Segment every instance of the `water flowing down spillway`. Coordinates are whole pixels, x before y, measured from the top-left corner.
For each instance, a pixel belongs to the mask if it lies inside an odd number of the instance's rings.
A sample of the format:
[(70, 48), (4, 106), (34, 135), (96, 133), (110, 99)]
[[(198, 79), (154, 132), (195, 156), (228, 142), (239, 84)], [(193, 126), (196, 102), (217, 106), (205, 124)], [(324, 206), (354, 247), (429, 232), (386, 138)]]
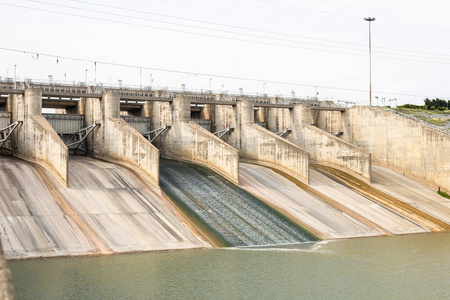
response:
[(210, 231), (223, 244), (229, 246), (238, 246), (261, 245), (304, 242), (315, 240), (312, 236), (301, 229), (298, 225), (270, 207), (254, 196), (217, 174), (201, 166), (173, 161), (161, 160), (160, 165), (160, 185), (164, 192), (184, 211), (189, 214)]

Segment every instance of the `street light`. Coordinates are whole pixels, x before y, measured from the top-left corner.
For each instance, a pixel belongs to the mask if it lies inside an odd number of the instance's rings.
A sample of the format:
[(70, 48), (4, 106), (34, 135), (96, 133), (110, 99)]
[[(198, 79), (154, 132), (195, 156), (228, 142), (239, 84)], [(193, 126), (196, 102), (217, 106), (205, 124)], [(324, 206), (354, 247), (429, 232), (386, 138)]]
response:
[(14, 83), (16, 80), (16, 69), (17, 65), (15, 65), (14, 68)]
[(364, 18), (364, 20), (369, 22), (369, 105), (372, 106), (372, 95), (371, 76), (371, 22), (376, 20), (375, 18), (367, 17), (368, 18)]
[(209, 88), (210, 94), (212, 92), (211, 88), (211, 84), (212, 78), (210, 78), (209, 81)]
[(87, 84), (87, 75), (88, 69), (85, 69), (85, 81)]

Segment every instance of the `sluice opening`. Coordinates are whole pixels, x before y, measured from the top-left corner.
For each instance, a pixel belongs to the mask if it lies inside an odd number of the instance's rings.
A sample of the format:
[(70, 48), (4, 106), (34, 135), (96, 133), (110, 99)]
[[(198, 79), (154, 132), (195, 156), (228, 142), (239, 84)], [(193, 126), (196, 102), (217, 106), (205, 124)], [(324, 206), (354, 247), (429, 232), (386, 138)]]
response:
[(160, 164), (160, 186), (165, 193), (182, 212), (211, 243), (217, 246), (247, 246), (296, 243), (316, 240), (312, 235), (302, 229), (299, 225), (249, 193), (219, 175), (204, 167), (183, 162), (161, 159)]

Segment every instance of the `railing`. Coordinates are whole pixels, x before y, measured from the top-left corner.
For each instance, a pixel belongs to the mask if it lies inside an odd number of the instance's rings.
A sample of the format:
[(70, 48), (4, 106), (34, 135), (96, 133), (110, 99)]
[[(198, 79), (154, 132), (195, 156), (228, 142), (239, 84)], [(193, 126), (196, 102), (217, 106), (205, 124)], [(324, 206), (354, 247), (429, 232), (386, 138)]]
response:
[[(113, 84), (106, 85), (101, 83), (87, 82), (77, 82), (27, 79), (23, 82), (13, 82), (11, 78), (0, 79), (0, 89), (7, 90), (23, 90), (29, 87), (38, 87), (42, 89), (44, 93), (72, 93), (81, 96), (87, 94), (100, 94), (106, 91), (114, 91), (125, 97), (154, 97), (158, 90), (159, 96), (165, 98), (173, 98), (177, 96), (187, 96), (194, 100), (209, 101), (231, 101), (248, 100), (263, 104), (277, 104), (288, 105), (309, 103), (314, 106), (328, 106), (336, 107), (337, 105), (330, 98), (304, 97), (297, 97), (278, 94), (271, 95), (258, 93), (245, 93), (216, 90), (191, 89), (155, 86), (156, 87), (148, 86), (119, 85)], [(216, 95), (220, 95), (218, 100)]]
[(450, 134), (450, 130), (447, 131), (437, 127), (437, 125), (434, 125), (427, 122), (423, 120), (416, 118), (412, 117), (409, 115), (398, 111), (390, 110), (391, 112), (396, 114), (402, 117), (412, 120), (428, 127), (439, 132), (449, 135)]

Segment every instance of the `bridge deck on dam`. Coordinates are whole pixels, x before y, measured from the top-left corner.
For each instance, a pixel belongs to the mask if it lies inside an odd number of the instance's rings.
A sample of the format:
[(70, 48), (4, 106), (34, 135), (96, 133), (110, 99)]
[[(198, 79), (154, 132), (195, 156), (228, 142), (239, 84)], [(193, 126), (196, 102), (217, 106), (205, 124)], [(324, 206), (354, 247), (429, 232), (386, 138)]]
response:
[(141, 251), (208, 247), (209, 244), (197, 238), (186, 225), (179, 222), (182, 218), (157, 187), (146, 184), (134, 173), (117, 165), (90, 158), (74, 156), (69, 159), (69, 188), (64, 187), (50, 172), (41, 168), (37, 169), (28, 163), (18, 159), (0, 156), (0, 219), (2, 230), (1, 238), (6, 257), (11, 258), (44, 257), (52, 256)]
[(428, 230), (378, 204), (371, 201), (348, 188), (341, 185), (316, 171), (311, 170), (311, 186), (299, 186), (283, 176), (262, 166), (240, 163), (240, 181), (242, 187), (261, 199), (278, 207), (303, 223), (308, 227), (320, 233), (327, 239), (381, 235), (388, 234), (398, 234), (424, 232)]

